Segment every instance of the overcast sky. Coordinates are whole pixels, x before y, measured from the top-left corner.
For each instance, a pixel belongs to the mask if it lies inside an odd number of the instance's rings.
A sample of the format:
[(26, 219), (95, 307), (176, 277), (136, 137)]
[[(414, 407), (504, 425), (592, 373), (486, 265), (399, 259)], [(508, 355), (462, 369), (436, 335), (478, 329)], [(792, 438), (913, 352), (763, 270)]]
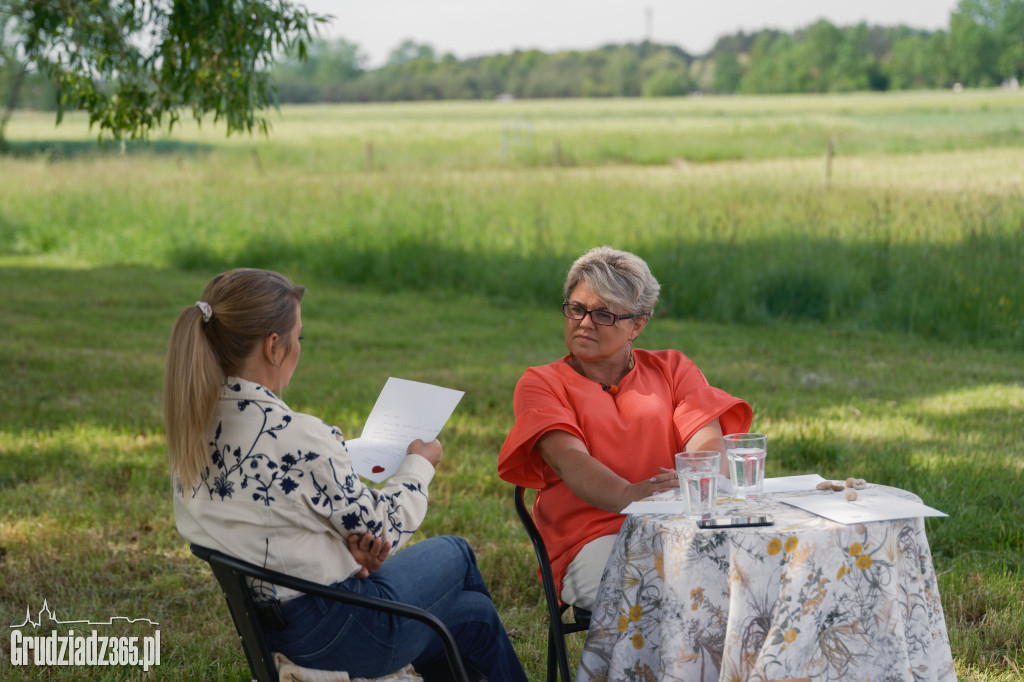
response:
[(394, 48), (407, 39), (432, 45), (439, 54), (453, 53), (458, 59), (534, 48), (549, 52), (571, 49), (587, 50), (611, 43), (639, 42), (645, 39), (678, 46), (696, 56), (707, 52), (721, 35), (772, 27), (789, 32), (824, 18), (840, 27), (861, 23), (889, 26), (904, 24), (915, 28), (948, 30), (950, 15), (959, 0), (294, 0), (315, 12), (335, 15), (325, 36), (344, 38), (359, 45), (369, 58), (369, 67), (381, 66)]

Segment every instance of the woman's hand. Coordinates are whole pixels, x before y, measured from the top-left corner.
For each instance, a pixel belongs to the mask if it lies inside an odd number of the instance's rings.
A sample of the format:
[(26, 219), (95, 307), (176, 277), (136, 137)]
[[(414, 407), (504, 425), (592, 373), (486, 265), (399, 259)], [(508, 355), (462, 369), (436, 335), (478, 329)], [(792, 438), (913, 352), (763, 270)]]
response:
[(354, 534), (347, 537), (348, 549), (361, 568), (356, 577), (365, 578), (380, 568), (392, 548), (392, 544), (370, 534)]
[(436, 439), (428, 443), (416, 438), (407, 448), (407, 454), (416, 454), (425, 458), (436, 468), (442, 458), (442, 444)]

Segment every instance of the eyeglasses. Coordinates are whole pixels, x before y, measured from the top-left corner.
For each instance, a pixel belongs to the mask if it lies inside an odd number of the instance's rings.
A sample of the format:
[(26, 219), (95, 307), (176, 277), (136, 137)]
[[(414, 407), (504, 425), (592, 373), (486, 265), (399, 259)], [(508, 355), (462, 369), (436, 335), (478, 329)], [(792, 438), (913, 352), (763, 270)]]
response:
[(562, 307), (563, 314), (566, 318), (576, 320), (582, 320), (589, 314), (594, 324), (604, 326), (613, 326), (618, 320), (625, 319), (631, 319), (639, 316), (635, 314), (617, 315), (608, 311), (598, 310), (588, 310), (581, 306), (568, 303), (564, 303)]

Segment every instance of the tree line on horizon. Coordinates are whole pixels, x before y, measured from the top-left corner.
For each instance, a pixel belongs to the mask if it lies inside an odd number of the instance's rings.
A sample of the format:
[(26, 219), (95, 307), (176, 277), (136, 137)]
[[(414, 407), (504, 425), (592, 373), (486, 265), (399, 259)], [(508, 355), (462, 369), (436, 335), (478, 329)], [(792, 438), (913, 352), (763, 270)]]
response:
[(152, 130), (175, 127), (182, 116), (225, 120), (228, 134), (268, 130), (263, 110), (278, 103), (347, 102), (456, 99), (677, 96), (695, 93), (811, 93), (1016, 85), (1024, 75), (1024, 0), (961, 0), (950, 16), (949, 30), (928, 31), (904, 26), (836, 26), (823, 19), (791, 33), (768, 30), (722, 36), (705, 55), (694, 56), (677, 46), (647, 42), (551, 53), (533, 50), (464, 59), (439, 54), (429, 45), (406, 41), (393, 50), (385, 66), (371, 69), (359, 45), (343, 39), (325, 40), (315, 36), (328, 17), (307, 11), (300, 0), (136, 0), (127, 3), (120, 0), (0, 0), (0, 154), (8, 147), (4, 131), (15, 108), (55, 111), (58, 125), (65, 111), (85, 111), (99, 138), (146, 138)]
[(695, 93), (744, 94), (818, 93), (992, 86), (1018, 82), (1024, 75), (1024, 0), (962, 0), (951, 14), (948, 30), (927, 31), (906, 26), (888, 27), (860, 24), (841, 28), (824, 19), (791, 33), (771, 29), (721, 36), (707, 54), (695, 56), (676, 46), (649, 42), (606, 46), (588, 51), (546, 52), (531, 50), (462, 59), (437, 53), (432, 46), (407, 40), (392, 51), (385, 65), (371, 70), (359, 45), (343, 39), (313, 41), (308, 47), (305, 61), (286, 56), (275, 67), (272, 74), (281, 103), (401, 101), (458, 99), (677, 96)]

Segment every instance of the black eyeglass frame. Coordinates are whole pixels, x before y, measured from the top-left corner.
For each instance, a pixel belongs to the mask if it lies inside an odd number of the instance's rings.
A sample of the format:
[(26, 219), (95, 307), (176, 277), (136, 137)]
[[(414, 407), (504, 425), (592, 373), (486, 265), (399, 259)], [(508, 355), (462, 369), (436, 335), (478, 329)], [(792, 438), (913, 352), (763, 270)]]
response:
[[(618, 320), (631, 319), (643, 316), (639, 314), (631, 314), (619, 315), (603, 310), (589, 310), (580, 305), (564, 302), (562, 308), (563, 316), (571, 320), (581, 321), (589, 314), (594, 325), (605, 326), (613, 326)], [(611, 316), (613, 318), (611, 322), (601, 322), (595, 318), (594, 313), (598, 313)], [(572, 316), (569, 312), (569, 308), (576, 308), (584, 311), (582, 315), (578, 317)]]

